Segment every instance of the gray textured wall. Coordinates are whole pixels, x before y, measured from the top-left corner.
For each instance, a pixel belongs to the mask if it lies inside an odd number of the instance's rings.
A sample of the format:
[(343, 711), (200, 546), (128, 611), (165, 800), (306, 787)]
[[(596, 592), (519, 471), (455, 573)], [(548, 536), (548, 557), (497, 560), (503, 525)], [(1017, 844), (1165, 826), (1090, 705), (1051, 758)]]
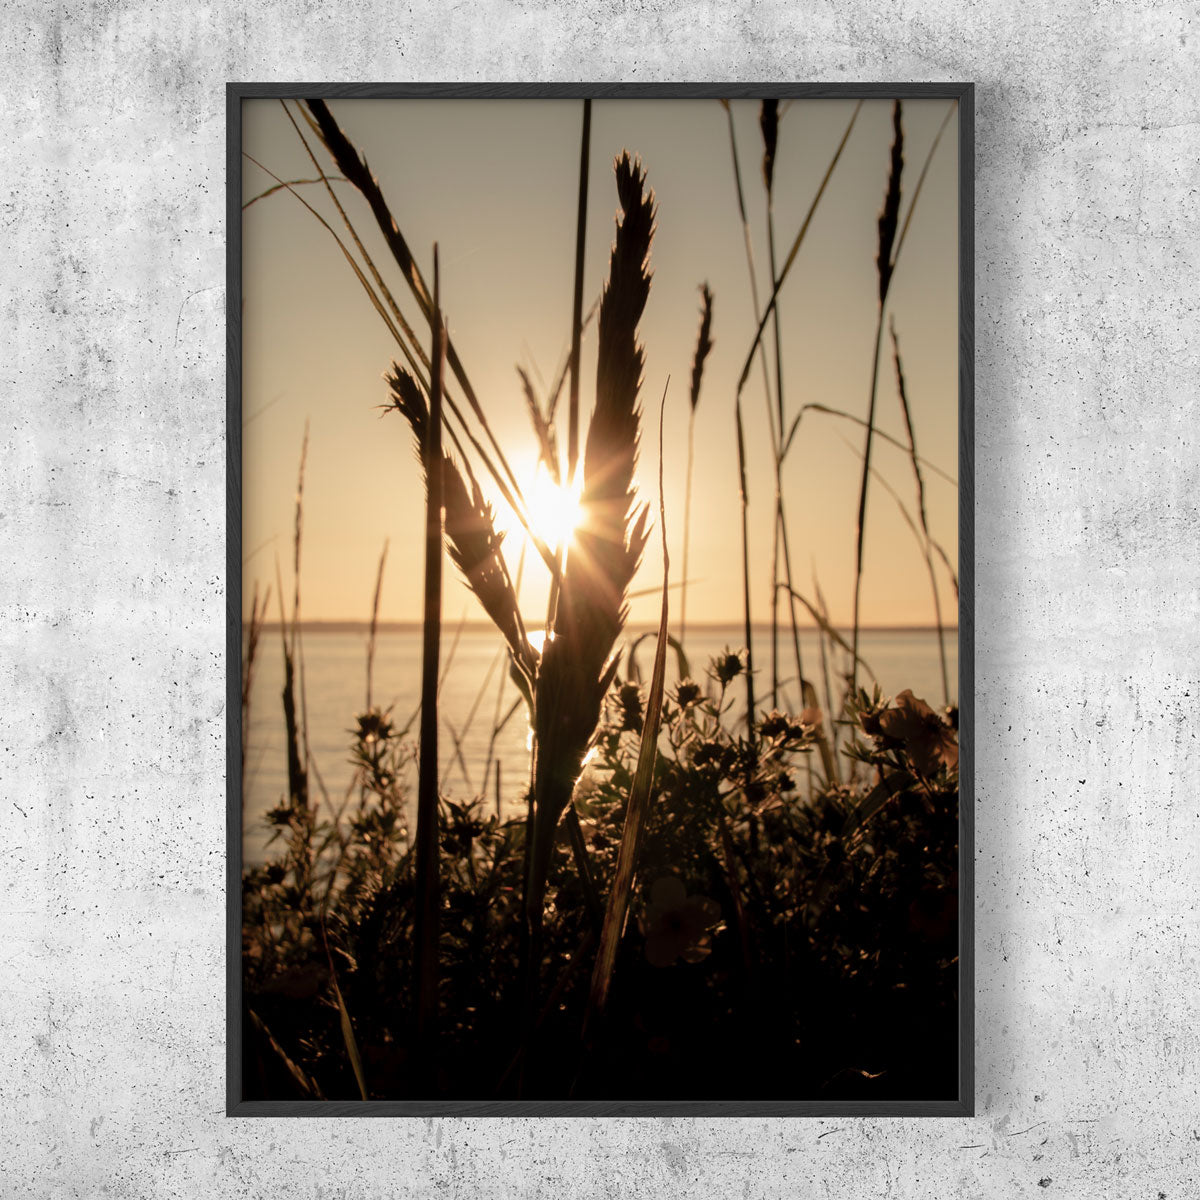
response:
[[(1197, 292), (1200, 252), (1195, 4), (1061, 0), (1057, 3), (694, 3), (634, 0), (563, 7), (548, 0), (314, 4), (8, 2), (2, 6), (2, 354), (0, 757), (0, 1195), (153, 1197), (596, 1196), (614, 1195), (1195, 1197), (1200, 1191), (1197, 753)], [(224, 81), (228, 79), (976, 79), (978, 91), (978, 1118), (969, 1121), (235, 1121), (223, 1117)]]

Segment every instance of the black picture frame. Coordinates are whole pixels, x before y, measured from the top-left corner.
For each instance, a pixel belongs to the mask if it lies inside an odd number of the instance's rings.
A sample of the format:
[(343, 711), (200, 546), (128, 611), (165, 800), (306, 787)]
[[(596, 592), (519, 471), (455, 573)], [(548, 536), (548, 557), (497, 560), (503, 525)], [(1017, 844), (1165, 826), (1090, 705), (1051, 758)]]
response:
[[(227, 978), (226, 1115), (232, 1117), (535, 1117), (973, 1117), (975, 1108), (974, 999), (974, 83), (964, 82), (908, 83), (478, 83), (229, 83), (227, 89), (227, 358), (226, 457), (227, 479), (226, 655), (227, 675)], [(493, 1101), (247, 1101), (242, 1098), (242, 1051), (241, 878), (242, 874), (241, 717), (242, 592), (241, 495), (242, 461), (241, 347), (242, 189), (241, 104), (249, 98), (310, 98), (329, 99), (589, 99), (942, 99), (958, 101), (959, 227), (959, 753), (960, 817), (959, 860), (959, 1007), (958, 1098), (944, 1101)]]

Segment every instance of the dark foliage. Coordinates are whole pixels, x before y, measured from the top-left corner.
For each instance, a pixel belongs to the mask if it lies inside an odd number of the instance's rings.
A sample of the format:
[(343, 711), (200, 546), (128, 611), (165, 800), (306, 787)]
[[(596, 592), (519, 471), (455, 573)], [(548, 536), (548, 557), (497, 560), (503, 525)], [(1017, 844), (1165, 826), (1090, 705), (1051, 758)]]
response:
[[(731, 652), (711, 663), (705, 683), (685, 679), (669, 691), (633, 909), (621, 943), (605, 1021), (585, 1058), (579, 1041), (597, 932), (563, 825), (552, 856), (535, 1012), (520, 979), (521, 891), (527, 823), (486, 814), (483, 800), (441, 800), (439, 820), (442, 889), (437, 1096), (441, 1098), (933, 1098), (954, 1096), (957, 1028), (957, 736), (953, 721), (905, 692), (893, 702), (861, 692), (846, 714), (857, 780), (839, 787), (821, 780), (812, 755), (820, 713), (768, 713), (756, 723), (754, 743), (732, 733), (731, 694), (745, 660)], [(296, 828), (287, 804), (272, 813), (281, 852), (245, 875), (246, 1096), (353, 1098), (359, 1094), (338, 1010), (335, 981), (349, 1013), (372, 1099), (421, 1095), (412, 1067), (417, 1053), (411, 997), (414, 879), (403, 779), (413, 751), (383, 712), (361, 715), (352, 738), (358, 797), (342, 814)], [(603, 896), (612, 878), (637, 747), (642, 702), (636, 682), (617, 680), (609, 694), (594, 753), (574, 796), (592, 876)]]

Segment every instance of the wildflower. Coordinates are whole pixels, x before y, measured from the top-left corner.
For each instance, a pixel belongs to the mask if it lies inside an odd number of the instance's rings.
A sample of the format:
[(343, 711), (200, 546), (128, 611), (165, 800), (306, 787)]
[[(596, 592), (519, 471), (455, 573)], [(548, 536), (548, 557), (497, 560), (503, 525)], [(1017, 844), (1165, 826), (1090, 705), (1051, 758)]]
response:
[(740, 675), (744, 667), (741, 654), (731, 651), (727, 648), (724, 652), (713, 659), (710, 668), (711, 672), (722, 685), (727, 685)]
[(762, 718), (759, 725), (759, 729), (761, 736), (767, 739), (781, 738), (785, 736), (790, 726), (788, 718), (783, 714), (777, 711), (773, 711)]
[(881, 734), (903, 744), (905, 752), (915, 768), (923, 775), (932, 776), (942, 767), (953, 769), (958, 765), (958, 743), (954, 733), (928, 704), (914, 696), (911, 690), (906, 690), (895, 697), (895, 705), (881, 713), (878, 720)]
[(689, 963), (698, 963), (711, 953), (710, 930), (720, 918), (720, 908), (714, 901), (702, 896), (688, 896), (683, 882), (674, 876), (663, 876), (651, 886), (650, 897), (641, 925), (646, 941), (646, 957), (651, 966), (664, 967), (671, 966), (680, 958)]
[(358, 728), (356, 736), (359, 741), (370, 746), (377, 741), (386, 742), (392, 735), (392, 724), (386, 715), (378, 709), (371, 709), (357, 717)]
[(268, 824), (277, 828), (282, 828), (291, 824), (292, 811), (288, 803), (282, 803), (266, 812), (266, 819)]
[(689, 679), (684, 679), (679, 682), (675, 690), (675, 702), (681, 710), (699, 701), (702, 695), (701, 686)]
[(639, 686), (631, 681), (621, 684), (618, 695), (618, 701), (621, 711), (622, 731), (629, 730), (640, 733), (642, 728), (643, 719), (641, 695)]
[[(813, 731), (819, 723), (819, 710), (806, 709), (797, 720), (777, 711), (770, 712), (760, 721), (759, 728), (761, 736), (767, 740), (776, 740), (782, 743), (804, 741)], [(815, 710), (818, 714), (815, 722), (811, 719), (811, 715)]]
[(720, 772), (729, 772), (736, 764), (736, 752), (714, 739), (700, 741), (692, 752), (692, 763), (699, 768), (710, 767)]

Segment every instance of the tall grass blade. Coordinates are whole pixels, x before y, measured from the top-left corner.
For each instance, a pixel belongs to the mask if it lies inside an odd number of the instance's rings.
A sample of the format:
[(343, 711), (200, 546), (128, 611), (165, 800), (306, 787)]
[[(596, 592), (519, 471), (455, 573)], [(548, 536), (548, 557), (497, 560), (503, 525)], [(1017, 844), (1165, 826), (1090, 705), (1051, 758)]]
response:
[(429, 363), (419, 339), (396, 302), (339, 199), (326, 173), (320, 165), (285, 101), (281, 99), (280, 103), (307, 155), (325, 185), (326, 191), (371, 275), (395, 322), (404, 333), (417, 356), (428, 370)]
[[(866, 430), (867, 422), (862, 418), (849, 412), (817, 402), (804, 405), (793, 421), (784, 448), (785, 455), (790, 446), (804, 414), (808, 412), (815, 412), (836, 417), (857, 424)], [(923, 468), (937, 475), (952, 486), (957, 487), (957, 479), (933, 462), (923, 457), (919, 457), (918, 461)], [(908, 454), (909, 448), (906, 444), (875, 425), (874, 437)]]
[[(957, 598), (957, 578), (949, 562), (949, 558), (941, 544), (932, 538), (926, 538), (916, 519), (896, 490), (876, 466), (871, 466), (871, 476), (885, 491), (892, 499), (913, 536), (923, 555), (928, 551), (936, 553), (943, 563), (948, 573)], [(839, 435), (840, 441), (862, 462), (862, 450)]]
[(338, 1007), (340, 1029), (360, 1094), (361, 1099), (365, 1101), (369, 1098), (361, 1056), (348, 1010), (335, 977), (333, 983), (335, 998)]
[(257, 159), (248, 153), (243, 152), (245, 158), (278, 182), (280, 187), (287, 190), (309, 213), (333, 239), (390, 334), (399, 347), (417, 376), (424, 379), (422, 369), (384, 302), (341, 238), (325, 218), (290, 185), (280, 180), (278, 176)]
[[(643, 641), (649, 638), (658, 636), (656, 632), (645, 632), (634, 639), (630, 645), (626, 658), (626, 676), (634, 682), (641, 683), (641, 673), (637, 658), (637, 651)], [(691, 668), (683, 644), (668, 634), (667, 640), (670, 647), (675, 653), (677, 677), (681, 680), (691, 678)]]
[[(837, 645), (849, 654), (855, 654), (853, 647), (843, 636), (829, 620), (827, 614), (811, 602), (801, 593), (794, 589), (789, 589), (793, 598), (803, 605), (823, 632)], [(876, 677), (866, 660), (859, 656), (857, 660), (874, 682)], [(786, 588), (786, 584), (781, 584), (780, 588)]]
[(313, 179), (296, 179), (274, 184), (242, 204), (242, 212), (246, 211), (256, 203), (267, 198), (276, 193), (283, 190), (300, 186), (318, 184), (323, 184), (327, 182), (346, 182), (343, 176), (323, 176)]
[(662, 463), (663, 424), (665, 411), (665, 392), (659, 423), (660, 460), (659, 469), (660, 530), (663, 559), (663, 589), (656, 651), (634, 778), (630, 790), (612, 887), (608, 899), (592, 976), (584, 1028), (584, 1041), (586, 1045), (605, 1009), (617, 952), (633, 890), (640, 836), (650, 804), (662, 711), (668, 638), (669, 554), (667, 545)]
[(259, 1016), (253, 1009), (246, 1009), (252, 1026), (291, 1077), (304, 1096), (313, 1099), (324, 1099), (321, 1090), (314, 1080), (303, 1071), (285, 1051)]

